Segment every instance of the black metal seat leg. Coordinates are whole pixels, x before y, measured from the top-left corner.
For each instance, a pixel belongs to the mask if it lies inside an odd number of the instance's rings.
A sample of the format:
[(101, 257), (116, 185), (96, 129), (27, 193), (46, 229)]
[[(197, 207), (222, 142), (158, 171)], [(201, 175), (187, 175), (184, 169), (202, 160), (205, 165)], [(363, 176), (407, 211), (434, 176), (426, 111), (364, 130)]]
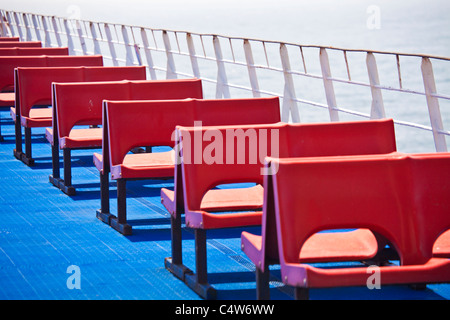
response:
[(96, 217), (100, 220), (107, 224), (110, 224), (111, 216), (110, 210), (109, 195), (109, 173), (107, 172), (100, 172), (100, 191), (101, 207), (100, 209), (96, 211)]
[(118, 209), (117, 217), (111, 215), (110, 222), (110, 226), (119, 232), (124, 235), (132, 235), (132, 227), (127, 224), (126, 199), (126, 179), (117, 179), (117, 211)]
[(182, 247), (181, 224), (181, 215), (179, 214), (175, 216), (171, 215), (171, 242), (172, 248), (171, 246), (172, 258), (172, 263), (178, 264), (182, 264)]
[(19, 124), (19, 128), (17, 128), (17, 121), (16, 123), (16, 148), (14, 151), (14, 155), (16, 158), (24, 163), (29, 166), (34, 166), (35, 162), (32, 158), (31, 135), (31, 128), (26, 127), (24, 131), (25, 131), (25, 153), (23, 153), (22, 144), (21, 129), (20, 122)]
[(20, 123), (20, 119), (16, 114), (15, 125), (14, 123), (15, 133), (15, 148), (13, 152), (15, 157), (19, 160), (21, 160), (22, 156), (20, 155), (23, 153), (22, 144), (22, 132)]
[(195, 274), (186, 274), (185, 279), (185, 283), (195, 292), (201, 297), (208, 300), (212, 300), (217, 298), (217, 291), (208, 283), (207, 276), (207, 266), (206, 229), (195, 229), (195, 248), (196, 270)]
[(66, 194), (70, 196), (72, 196), (76, 194), (76, 190), (75, 189), (72, 185), (71, 164), (71, 149), (66, 148), (64, 149), (63, 150), (63, 170), (64, 178), (63, 180), (59, 179), (58, 182), (60, 183), (56, 186)]
[(52, 173), (49, 177), (49, 182), (53, 184), (57, 188), (61, 189), (61, 187), (64, 183), (63, 179), (61, 179), (60, 174), (60, 170), (59, 165), (60, 167), (59, 156), (59, 147), (57, 146), (52, 145)]
[(309, 300), (309, 288), (297, 287), (295, 288), (294, 289), (294, 296), (295, 300)]
[(183, 281), (185, 281), (185, 275), (194, 273), (190, 269), (183, 265), (182, 258), (182, 241), (181, 218), (181, 214), (176, 214), (176, 216), (171, 215), (171, 248), (172, 256), (168, 258), (165, 258), (165, 267), (178, 278)]
[(257, 300), (270, 300), (270, 290), (269, 283), (270, 273), (268, 267), (267, 268), (263, 273), (259, 268), (256, 268), (256, 284), (257, 288), (256, 292), (257, 296)]

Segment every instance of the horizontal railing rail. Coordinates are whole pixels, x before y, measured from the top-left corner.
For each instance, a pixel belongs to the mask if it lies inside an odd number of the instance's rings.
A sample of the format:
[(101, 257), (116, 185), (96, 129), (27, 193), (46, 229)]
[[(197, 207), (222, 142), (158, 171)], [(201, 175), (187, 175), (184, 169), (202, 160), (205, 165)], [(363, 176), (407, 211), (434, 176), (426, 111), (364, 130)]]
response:
[(205, 98), (217, 98), (279, 96), (282, 102), (281, 107), (282, 120), (287, 122), (342, 121), (357, 119), (368, 119), (393, 118), (395, 123), (399, 150), (415, 152), (446, 152), (448, 148), (446, 138), (450, 134), (448, 130), (450, 118), (450, 89), (449, 64), (450, 58), (432, 55), (329, 47), (223, 36), (109, 23), (89, 21), (1, 10), (1, 36), (19, 36), (21, 40), (41, 40), (45, 47), (68, 46), (70, 54), (102, 54), (109, 65), (145, 65), (150, 79), (169, 79), (181, 77), (198, 77), (205, 83)]

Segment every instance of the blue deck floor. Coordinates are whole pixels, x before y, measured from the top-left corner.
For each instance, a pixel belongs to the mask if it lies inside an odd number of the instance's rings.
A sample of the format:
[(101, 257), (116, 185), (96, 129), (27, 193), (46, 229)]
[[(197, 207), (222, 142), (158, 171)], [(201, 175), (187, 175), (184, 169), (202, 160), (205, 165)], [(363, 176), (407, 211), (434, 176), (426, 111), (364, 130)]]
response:
[[(62, 300), (79, 299), (110, 299), (193, 300), (200, 298), (164, 268), (164, 258), (170, 256), (170, 222), (168, 214), (160, 203), (160, 187), (173, 187), (173, 181), (133, 181), (127, 184), (129, 221), (133, 228), (133, 236), (123, 236), (96, 218), (95, 212), (100, 206), (98, 173), (92, 162), (92, 150), (73, 152), (73, 183), (77, 190), (77, 196), (69, 197), (49, 183), (48, 177), (51, 172), (51, 148), (44, 138), (42, 129), (33, 130), (33, 154), (37, 164), (32, 168), (13, 158), (14, 138), (13, 125), (6, 112), (2, 112), (2, 133), (6, 140), (0, 144), (0, 300), (17, 299), (33, 300), (38, 299)], [(208, 236), (208, 266), (210, 274), (210, 281), (218, 290), (218, 299), (255, 299), (255, 278), (252, 265), (240, 249), (240, 234), (242, 229), (212, 231)], [(364, 288), (350, 288), (311, 290), (310, 299), (450, 299), (450, 284), (440, 285), (429, 285), (425, 291), (415, 291), (405, 286), (386, 286), (377, 291)], [(194, 247), (193, 234), (184, 229), (184, 259), (186, 264), (194, 270)], [(274, 278), (272, 293), (273, 299), (292, 299), (292, 292)], [(71, 275), (67, 270), (72, 265), (80, 267), (80, 289), (69, 289), (66, 282)], [(110, 209), (115, 212), (115, 196), (113, 191)], [(257, 232), (258, 228), (252, 227), (252, 231)]]

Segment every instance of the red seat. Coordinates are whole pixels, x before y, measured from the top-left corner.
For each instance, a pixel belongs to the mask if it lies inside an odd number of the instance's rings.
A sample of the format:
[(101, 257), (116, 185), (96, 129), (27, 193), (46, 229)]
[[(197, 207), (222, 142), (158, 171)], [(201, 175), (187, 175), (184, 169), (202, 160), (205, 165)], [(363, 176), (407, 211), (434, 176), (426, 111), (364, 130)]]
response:
[(9, 107), (7, 108), (14, 106), (15, 102), (15, 96), (14, 92), (0, 92), (0, 108), (3, 109), (2, 107)]
[[(89, 67), (75, 66), (73, 67), (17, 68), (16, 93), (17, 98), (16, 105), (19, 108), (11, 108), (11, 115), (16, 122), (16, 157), (28, 165), (34, 165), (34, 159), (32, 158), (31, 143), (31, 128), (38, 127), (48, 127), (52, 126), (52, 108), (33, 108), (37, 105), (43, 105), (47, 106), (52, 104), (52, 97), (51, 84), (54, 82), (72, 82), (93, 81), (99, 79), (104, 81), (130, 79), (138, 80), (146, 78), (146, 74), (145, 67), (113, 67), (93, 66)], [(21, 126), (25, 128), (25, 154), (22, 153)], [(20, 119), (20, 123), (17, 123), (17, 119)], [(16, 113), (19, 109), (19, 115)]]
[(18, 37), (0, 37), (0, 42), (13, 42), (20, 41), (20, 38)]
[[(125, 185), (127, 179), (144, 179), (174, 177), (174, 152), (128, 155), (129, 150), (137, 146), (168, 146), (173, 147), (175, 142), (173, 135), (176, 125), (192, 125), (197, 121), (201, 121), (205, 125), (276, 122), (280, 120), (278, 96), (274, 98), (204, 100), (194, 99), (163, 101), (151, 101), (123, 102), (107, 101), (105, 105), (107, 116), (103, 125), (106, 131), (103, 136), (108, 138), (106, 145), (104, 138), (103, 157), (98, 155), (93, 159), (99, 170), (105, 170), (105, 165), (110, 164), (111, 177), (117, 180), (118, 188), (118, 209), (117, 218), (110, 214), (107, 200), (102, 202), (102, 209), (98, 215), (101, 220), (109, 222), (112, 227), (124, 234), (131, 234), (132, 228), (126, 222), (126, 204)], [(100, 161), (106, 155), (110, 155), (109, 161)], [(106, 190), (102, 195), (102, 201), (108, 196)], [(102, 182), (101, 186), (107, 186), (107, 182)], [(213, 203), (209, 205), (218, 205)]]
[[(74, 195), (76, 191), (71, 180), (71, 164), (70, 155), (72, 149), (100, 148), (102, 144), (102, 130), (96, 129), (86, 129), (82, 131), (74, 126), (82, 124), (97, 125), (102, 125), (102, 101), (106, 99), (125, 100), (184, 98), (191, 96), (202, 96), (202, 90), (201, 81), (197, 79), (184, 79), (186, 80), (140, 81), (90, 82), (70, 83), (57, 83), (53, 85), (54, 99), (54, 108), (56, 115), (53, 119), (53, 130), (47, 129), (46, 135), (48, 140), (52, 142), (54, 150), (52, 158), (54, 165), (53, 176), (50, 176), (50, 181), (68, 195)], [(64, 180), (59, 178), (58, 148), (63, 149), (64, 165)], [(135, 134), (135, 127), (128, 134)], [(109, 172), (106, 175), (108, 179)]]
[[(94, 66), (99, 66), (103, 65), (103, 61), (102, 56), (98, 55), (92, 56), (41, 56), (0, 56), (0, 92), (0, 106), (14, 106), (15, 100), (10, 92), (14, 92), (15, 67), (41, 67), (64, 66), (81, 65)], [(16, 130), (20, 129), (20, 125), (18, 129), (16, 126)]]
[[(206, 230), (210, 229), (256, 225), (261, 225), (261, 210), (245, 211), (231, 203), (222, 202), (222, 210), (233, 212), (217, 214), (202, 208), (203, 198), (216, 186), (229, 183), (253, 182), (262, 185), (264, 175), (262, 159), (267, 155), (286, 157), (298, 157), (390, 153), (396, 150), (393, 120), (377, 120), (372, 121), (308, 124), (285, 124), (281, 123), (272, 125), (208, 127), (202, 129), (188, 128), (179, 128), (179, 138), (192, 137), (197, 133), (200, 138), (210, 130), (223, 138), (226, 148), (215, 152), (223, 156), (218, 163), (206, 163), (196, 164), (189, 158), (192, 138), (181, 142), (183, 153), (181, 164), (182, 180), (186, 226), (194, 229), (196, 237), (196, 266), (197, 274), (187, 275), (192, 272), (181, 264), (176, 269), (185, 272), (185, 282), (201, 296), (207, 298), (214, 297), (216, 291), (207, 283), (206, 248)], [(360, 250), (355, 254), (342, 251), (331, 253), (338, 260), (342, 254), (353, 255), (356, 260), (373, 258), (377, 253), (377, 241), (383, 241), (367, 230), (357, 230)], [(200, 139), (200, 146), (192, 144), (196, 154), (205, 154), (207, 148), (212, 148), (208, 139)], [(239, 151), (239, 138), (234, 144), (233, 132), (243, 137), (245, 132), (254, 143), (249, 143)], [(311, 260), (317, 258), (314, 253), (314, 242), (304, 257)], [(261, 247), (260, 240), (256, 235), (253, 239), (256, 247)], [(338, 235), (344, 239), (354, 233)], [(239, 189), (241, 196), (245, 193), (245, 189)], [(239, 164), (239, 157), (246, 154)], [(184, 278), (181, 273), (177, 277)], [(219, 194), (216, 199), (221, 199)]]
[(0, 48), (0, 56), (29, 56), (50, 55), (69, 55), (68, 47), (11, 47), (9, 48)]
[[(366, 268), (354, 267), (332, 267), (322, 268), (303, 263), (299, 258), (308, 238), (322, 230), (348, 228), (367, 228), (386, 238), (397, 252), (400, 259), (399, 265), (379, 266), (380, 285), (397, 284), (418, 284), (450, 282), (450, 259), (433, 257), (433, 248), (439, 236), (450, 229), (449, 211), (450, 205), (450, 153), (423, 154), (409, 155), (398, 153), (386, 155), (323, 158), (289, 159), (268, 159), (269, 165), (277, 167), (277, 172), (267, 178), (272, 180), (273, 193), (269, 196), (273, 202), (275, 217), (275, 226), (270, 217), (266, 218), (268, 224), (264, 239), (272, 239), (276, 236), (282, 279), (285, 284), (296, 287), (297, 297), (308, 297), (308, 289), (347, 286), (366, 286), (369, 276)], [(267, 252), (262, 258), (260, 269), (265, 270), (269, 264), (264, 260), (268, 257)], [(273, 246), (273, 242), (265, 244)]]
[(42, 43), (39, 41), (0, 41), (0, 48), (20, 47), (42, 47)]
[(82, 65), (89, 66), (103, 66), (103, 59), (101, 55), (85, 56), (72, 56), (58, 55), (54, 56), (48, 55), (41, 55), (37, 56), (0, 56), (0, 91), (5, 91), (7, 90), (14, 91), (14, 69), (20, 67), (51, 67), (78, 66)]
[(448, 231), (443, 234), (437, 239), (433, 248), (433, 255), (436, 257), (443, 257), (450, 258), (450, 231)]

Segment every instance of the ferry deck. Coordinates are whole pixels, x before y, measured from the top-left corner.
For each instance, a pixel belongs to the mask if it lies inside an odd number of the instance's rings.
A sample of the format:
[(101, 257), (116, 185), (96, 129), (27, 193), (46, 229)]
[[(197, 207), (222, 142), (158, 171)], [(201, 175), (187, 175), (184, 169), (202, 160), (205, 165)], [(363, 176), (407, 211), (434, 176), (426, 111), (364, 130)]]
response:
[[(25, 165), (13, 156), (14, 141), (14, 125), (7, 111), (1, 111), (1, 124), (4, 140), (0, 144), (0, 299), (5, 300), (197, 300), (202, 299), (164, 267), (164, 259), (170, 256), (170, 216), (161, 203), (160, 192), (161, 187), (173, 188), (173, 180), (130, 181), (127, 186), (128, 223), (133, 226), (133, 235), (124, 236), (96, 218), (96, 211), (100, 205), (99, 175), (92, 161), (93, 150), (73, 151), (72, 175), (77, 192), (76, 196), (67, 196), (48, 182), (52, 171), (50, 146), (44, 136), (44, 128), (34, 130), (32, 137), (35, 166), (31, 167)], [(208, 231), (208, 280), (217, 290), (217, 300), (252, 300), (256, 299), (255, 267), (241, 250), (241, 231), (260, 233), (260, 226)], [(365, 287), (310, 289), (310, 300), (450, 300), (450, 284), (430, 284), (423, 290), (414, 290), (406, 285), (383, 286), (378, 290)], [(277, 266), (273, 266), (271, 274), (271, 298), (275, 300), (293, 300), (293, 290), (282, 283)], [(194, 269), (194, 237), (191, 229), (183, 227), (183, 258), (186, 265)], [(79, 287), (71, 286), (71, 278), (74, 268), (80, 272)], [(111, 182), (111, 211), (115, 212), (115, 182)]]
[[(73, 153), (73, 177), (78, 195), (69, 197), (49, 183), (48, 177), (51, 173), (51, 148), (43, 136), (44, 130), (33, 133), (33, 150), (36, 163), (34, 167), (28, 167), (13, 157), (14, 133), (12, 121), (7, 120), (8, 113), (2, 112), (2, 128), (5, 139), (0, 146), (1, 183), (0, 204), (1, 208), (0, 245), (1, 278), (0, 299), (37, 300), (95, 299), (108, 300), (112, 299), (129, 300), (139, 299), (154, 300), (195, 300), (201, 298), (164, 268), (164, 259), (170, 256), (170, 217), (160, 201), (160, 187), (173, 188), (173, 180), (131, 181), (127, 184), (129, 224), (133, 226), (133, 236), (124, 236), (96, 218), (96, 211), (99, 206), (99, 174), (92, 162), (92, 150), (81, 150)], [(208, 235), (208, 255), (209, 281), (217, 290), (217, 299), (252, 300), (256, 298), (254, 266), (240, 249), (240, 235), (243, 230), (259, 233), (258, 227), (210, 231)], [(366, 287), (359, 287), (324, 289), (310, 289), (310, 300), (396, 299), (445, 300), (450, 299), (450, 284), (431, 284), (424, 290), (414, 290), (405, 285), (389, 286), (370, 290)], [(291, 300), (293, 296), (291, 290), (283, 285), (274, 267), (271, 295), (272, 299)], [(194, 237), (188, 228), (183, 231), (183, 258), (188, 266), (194, 266)], [(69, 289), (68, 281), (73, 272), (70, 266), (78, 266), (80, 273), (80, 289), (75, 288)], [(115, 183), (111, 182), (111, 211), (115, 210)]]

